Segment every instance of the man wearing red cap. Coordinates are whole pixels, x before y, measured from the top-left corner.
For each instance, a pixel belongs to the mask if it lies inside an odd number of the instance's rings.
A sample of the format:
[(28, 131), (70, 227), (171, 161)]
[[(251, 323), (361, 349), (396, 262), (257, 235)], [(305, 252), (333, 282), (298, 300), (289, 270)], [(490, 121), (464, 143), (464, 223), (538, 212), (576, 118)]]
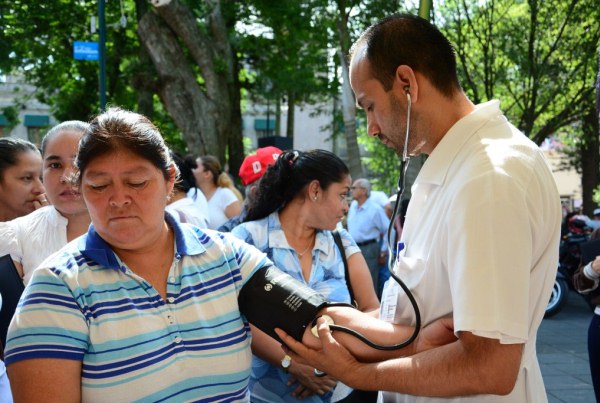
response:
[(268, 166), (273, 164), (282, 152), (279, 148), (272, 146), (269, 146), (257, 149), (256, 153), (247, 156), (242, 163), (239, 170), (239, 176), (242, 182), (246, 186), (245, 199), (241, 213), (237, 216), (233, 217), (218, 228), (218, 231), (225, 232), (230, 232), (236, 226), (242, 222), (246, 214), (246, 206), (253, 196), (253, 190), (256, 186), (258, 181), (265, 172)]

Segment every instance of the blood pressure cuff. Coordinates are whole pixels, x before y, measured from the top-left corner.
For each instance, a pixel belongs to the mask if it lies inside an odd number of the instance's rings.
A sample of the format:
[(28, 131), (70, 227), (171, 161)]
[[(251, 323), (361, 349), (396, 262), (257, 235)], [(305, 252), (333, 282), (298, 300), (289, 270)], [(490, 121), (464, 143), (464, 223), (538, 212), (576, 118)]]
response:
[(267, 266), (258, 270), (247, 282), (243, 287), (238, 298), (240, 310), (250, 323), (277, 340), (282, 341), (275, 332), (274, 328), (280, 328), (300, 342), (306, 327), (311, 325), (319, 310), (327, 304), (327, 300), (322, 295), (273, 266)]

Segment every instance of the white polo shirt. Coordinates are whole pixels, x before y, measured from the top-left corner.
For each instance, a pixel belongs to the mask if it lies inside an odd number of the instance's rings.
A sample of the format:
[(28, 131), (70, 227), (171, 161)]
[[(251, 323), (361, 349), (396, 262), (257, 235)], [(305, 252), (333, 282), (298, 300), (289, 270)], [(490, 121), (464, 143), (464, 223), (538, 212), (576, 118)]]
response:
[[(413, 292), (419, 305), (424, 325), (453, 311), (455, 331), (468, 331), (483, 337), (499, 339), (503, 343), (525, 343), (520, 372), (513, 392), (507, 396), (483, 395), (450, 399), (424, 398), (383, 392), (383, 402), (547, 402), (545, 390), (535, 351), (536, 334), (544, 314), (557, 269), (561, 213), (560, 201), (553, 176), (539, 148), (508, 122), (500, 110), (498, 101), (489, 101), (456, 123), (436, 147), (423, 166), (413, 186), (402, 237), (405, 247), (395, 265), (395, 271)], [(414, 314), (409, 301), (398, 285), (388, 282), (382, 296), (381, 317), (390, 321), (414, 324)]]

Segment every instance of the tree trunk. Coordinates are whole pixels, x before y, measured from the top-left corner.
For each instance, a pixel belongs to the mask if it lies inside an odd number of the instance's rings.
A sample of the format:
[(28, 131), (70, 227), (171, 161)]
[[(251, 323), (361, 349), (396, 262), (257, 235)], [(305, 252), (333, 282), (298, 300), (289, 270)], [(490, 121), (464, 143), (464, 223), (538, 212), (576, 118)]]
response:
[(598, 116), (594, 107), (590, 107), (588, 113), (584, 115), (584, 137), (586, 140), (581, 150), (581, 167), (582, 201), (584, 214), (591, 216), (596, 205), (593, 199), (594, 191), (600, 184), (600, 145)]
[(219, 155), (220, 153), (218, 141), (215, 137), (216, 127), (214, 107), (199, 85), (190, 64), (186, 62), (186, 58), (174, 34), (164, 22), (154, 13), (148, 12), (141, 19), (138, 28), (138, 34), (149, 54), (158, 73), (158, 93), (163, 103), (182, 133), (191, 153)]
[[(236, 174), (243, 157), (243, 151), (241, 135), (241, 116), (239, 86), (237, 79), (237, 66), (229, 39), (228, 27), (221, 11), (220, 2), (216, 0), (205, 0), (206, 12), (204, 16), (205, 29), (201, 29), (198, 18), (190, 8), (178, 0), (172, 0), (167, 4), (155, 8), (156, 13), (148, 12), (141, 18), (138, 29), (138, 35), (148, 51), (159, 76), (159, 87), (158, 92), (166, 108), (181, 131), (191, 153), (215, 155), (224, 165), (227, 145), (231, 160), (229, 166), (230, 172)], [(202, 81), (202, 86), (198, 81), (198, 77), (193, 65), (198, 67)]]
[(362, 178), (364, 175), (362, 167), (357, 139), (356, 124), (356, 112), (355, 99), (349, 83), (349, 73), (348, 64), (343, 52), (339, 51), (339, 55), (341, 64), (343, 77), (342, 82), (342, 112), (344, 124), (344, 129), (347, 146), (348, 160), (348, 165), (352, 178)]
[(291, 142), (293, 148), (298, 148), (294, 144), (294, 136), (295, 114), (295, 110), (296, 100), (294, 95), (292, 92), (288, 92), (288, 100), (287, 104), (288, 108), (287, 119), (286, 133), (286, 137), (291, 138), (292, 144)]
[[(153, 83), (156, 73), (152, 66), (152, 61), (148, 52), (142, 45), (139, 51), (139, 65), (132, 77), (132, 84), (136, 91), (137, 103), (137, 112), (153, 120), (154, 110), (154, 106), (153, 97), (155, 92)], [(149, 11), (148, 2), (145, 0), (135, 0), (136, 12), (138, 22)]]
[(242, 127), (241, 94), (241, 85), (239, 81), (238, 68), (238, 58), (232, 53), (234, 70), (232, 80), (228, 85), (228, 90), (231, 101), (231, 108), (228, 141), (227, 139), (228, 153), (228, 169), (236, 181), (241, 184), (238, 175), (239, 169), (245, 157), (242, 134)]
[(338, 7), (339, 19), (337, 25), (339, 42), (338, 55), (342, 72), (342, 113), (344, 124), (345, 134), (347, 145), (348, 160), (347, 162), (351, 176), (356, 179), (364, 177), (364, 173), (361, 161), (360, 152), (357, 140), (356, 123), (356, 107), (354, 95), (350, 85), (348, 60), (346, 56), (349, 52), (350, 44), (350, 37), (348, 31), (348, 14), (346, 10), (346, 4), (344, 0), (337, 0), (336, 3)]

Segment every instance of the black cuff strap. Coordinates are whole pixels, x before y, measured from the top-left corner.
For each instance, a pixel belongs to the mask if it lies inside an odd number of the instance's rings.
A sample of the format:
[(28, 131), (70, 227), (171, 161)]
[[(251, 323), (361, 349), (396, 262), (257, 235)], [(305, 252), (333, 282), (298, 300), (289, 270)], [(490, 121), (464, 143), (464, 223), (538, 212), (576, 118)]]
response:
[(277, 340), (281, 341), (274, 331), (275, 328), (281, 328), (297, 340), (301, 342), (306, 327), (310, 325), (320, 309), (327, 305), (327, 300), (320, 294), (273, 266), (268, 266), (260, 269), (249, 279), (243, 287), (238, 298), (240, 310), (250, 323)]

